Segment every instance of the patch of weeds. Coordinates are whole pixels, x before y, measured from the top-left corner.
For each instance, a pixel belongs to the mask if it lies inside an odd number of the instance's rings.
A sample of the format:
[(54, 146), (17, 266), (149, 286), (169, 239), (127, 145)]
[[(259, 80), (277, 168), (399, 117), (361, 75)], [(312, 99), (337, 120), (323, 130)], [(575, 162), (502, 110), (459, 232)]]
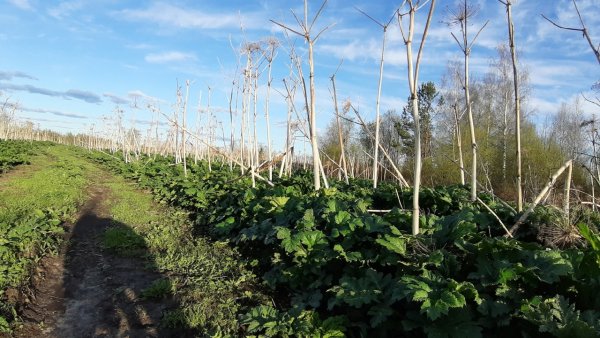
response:
[(164, 252), (169, 250), (169, 248), (179, 247), (184, 242), (190, 239), (191, 230), (191, 226), (186, 220), (186, 214), (180, 213), (170, 213), (162, 216), (162, 220), (151, 222), (145, 230), (144, 236), (151, 252)]
[(209, 337), (220, 336), (237, 336), (240, 327), (237, 318), (238, 305), (232, 300), (226, 302), (214, 304), (214, 298), (208, 297), (205, 301), (196, 302), (180, 306), (180, 308), (167, 312), (161, 321), (161, 325), (170, 328), (180, 329), (182, 328), (194, 330), (198, 336), (205, 336)]
[(106, 230), (103, 235), (102, 242), (103, 247), (120, 255), (127, 256), (138, 256), (144, 252), (147, 248), (144, 239), (128, 227), (122, 226), (114, 226)]
[(223, 243), (211, 242), (201, 238), (197, 238), (192, 242), (183, 242), (176, 246), (158, 254), (154, 257), (156, 265), (159, 271), (168, 271), (173, 274), (181, 277), (175, 294), (180, 303), (180, 308), (167, 313), (163, 320), (163, 325), (173, 328), (184, 328), (196, 330), (200, 336), (231, 335), (237, 335), (239, 328), (238, 315), (247, 304), (255, 304), (263, 301), (260, 292), (248, 292), (256, 288), (256, 276), (244, 266), (240, 259), (239, 254)]
[(176, 309), (167, 311), (164, 315), (161, 321), (161, 324), (163, 327), (175, 329), (186, 328), (188, 327), (184, 312), (182, 308), (178, 308)]
[(160, 217), (162, 210), (157, 209), (156, 205), (154, 204), (152, 195), (144, 193), (136, 189), (122, 178), (118, 177), (113, 177), (107, 184), (111, 191), (111, 198), (110, 211), (113, 218), (122, 223), (137, 227), (146, 227), (151, 223), (157, 221)]
[(174, 290), (174, 286), (169, 279), (158, 279), (153, 282), (149, 287), (141, 291), (140, 297), (145, 300), (156, 299), (162, 299), (172, 294)]

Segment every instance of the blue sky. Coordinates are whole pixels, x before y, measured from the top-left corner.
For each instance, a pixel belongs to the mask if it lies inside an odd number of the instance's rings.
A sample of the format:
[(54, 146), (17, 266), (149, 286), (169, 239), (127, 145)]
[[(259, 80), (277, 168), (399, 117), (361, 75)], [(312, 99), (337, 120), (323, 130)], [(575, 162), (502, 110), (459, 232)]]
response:
[[(280, 28), (271, 23), (271, 19), (296, 27), (290, 9), (302, 16), (302, 1), (249, 0), (157, 1), (97, 0), (49, 1), (35, 0), (3, 0), (0, 5), (0, 92), (20, 104), (19, 117), (62, 132), (88, 130), (92, 124), (100, 128), (103, 116), (110, 116), (117, 105), (126, 111), (126, 121), (138, 120), (137, 128), (148, 128), (139, 122), (152, 120), (152, 114), (142, 107), (148, 99), (157, 102), (163, 112), (170, 112), (174, 103), (177, 81), (193, 80), (190, 97), (194, 110), (201, 95), (205, 107), (209, 85), (211, 89), (211, 105), (227, 127), (228, 116), (223, 112), (235, 73), (239, 47), (246, 41), (252, 42), (270, 36), (279, 38), (282, 44), (274, 66), (273, 87), (283, 92), (282, 80), (289, 72), (288, 44)], [(561, 102), (569, 102), (600, 79), (600, 68), (582, 35), (557, 29), (541, 18), (541, 12), (567, 26), (577, 26), (578, 22), (570, 0), (520, 0), (514, 6), (517, 46), (521, 54), (521, 61), (530, 74), (533, 91), (528, 109), (534, 111), (534, 119), (541, 120), (557, 110)], [(358, 7), (380, 21), (387, 20), (399, 5), (399, 1), (330, 0), (314, 29), (336, 24), (322, 35), (315, 48), (319, 126), (321, 130), (333, 118), (329, 78), (344, 58), (337, 75), (338, 98), (348, 98), (359, 105), (367, 118), (374, 116), (382, 30), (353, 7)], [(426, 45), (420, 80), (439, 82), (448, 60), (459, 59), (460, 53), (445, 24), (441, 23), (455, 2), (450, 0), (438, 0), (434, 19)], [(498, 1), (479, 0), (480, 13), (473, 21), (472, 31), (490, 21), (472, 50), (471, 67), (474, 77), (483, 76), (497, 45), (507, 40), (505, 9)], [(404, 48), (397, 25), (389, 29), (382, 103), (382, 110), (402, 108), (408, 95)], [(600, 0), (579, 0), (578, 4), (594, 41), (600, 44)], [(283, 97), (273, 91), (271, 111), (275, 138), (281, 139), (286, 112)], [(293, 42), (301, 55), (307, 48), (300, 39)], [(597, 107), (584, 103), (586, 113), (599, 113)], [(321, 1), (310, 1), (311, 14), (319, 7)], [(137, 101), (142, 109), (131, 109), (132, 101)], [(417, 25), (421, 28), (425, 19), (421, 17)], [(264, 77), (260, 85), (264, 92)]]

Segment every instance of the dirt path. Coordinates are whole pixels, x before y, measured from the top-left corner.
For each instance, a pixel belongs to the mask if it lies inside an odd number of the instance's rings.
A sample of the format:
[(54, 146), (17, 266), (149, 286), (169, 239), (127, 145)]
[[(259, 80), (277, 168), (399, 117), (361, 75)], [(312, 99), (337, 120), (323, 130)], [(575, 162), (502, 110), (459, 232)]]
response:
[(183, 336), (181, 332), (174, 332), (158, 327), (163, 311), (176, 305), (168, 300), (152, 301), (140, 300), (139, 295), (142, 290), (162, 276), (158, 273), (145, 269), (146, 262), (138, 258), (120, 257), (103, 250), (101, 246), (101, 234), (110, 226), (128, 226), (123, 224), (118, 224), (109, 217), (107, 202), (111, 191), (101, 182), (95, 182), (89, 189), (89, 198), (81, 210), (77, 222), (73, 225), (60, 255), (43, 259), (34, 272), (32, 294), (28, 296), (23, 296), (20, 312), (24, 321), (23, 327), (15, 332), (15, 337), (156, 337)]

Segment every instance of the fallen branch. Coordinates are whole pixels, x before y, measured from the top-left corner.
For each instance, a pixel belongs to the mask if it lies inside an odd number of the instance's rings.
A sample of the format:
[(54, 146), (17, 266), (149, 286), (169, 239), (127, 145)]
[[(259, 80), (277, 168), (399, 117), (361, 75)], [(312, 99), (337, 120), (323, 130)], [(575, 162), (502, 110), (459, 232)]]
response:
[(478, 197), (477, 196), (477, 201), (484, 206), (484, 208), (490, 212), (496, 219), (500, 224), (507, 234), (507, 236), (513, 238), (513, 236), (505, 225), (501, 220), (497, 214), (484, 202)]
[(568, 167), (572, 165), (573, 160), (572, 159), (568, 161), (554, 173), (547, 185), (542, 190), (538, 195), (530, 206), (521, 216), (514, 225), (510, 228), (509, 233), (511, 236), (518, 228), (522, 223), (524, 223), (528, 216), (532, 213), (534, 209), (541, 201), (551, 189), (555, 184), (557, 179)]

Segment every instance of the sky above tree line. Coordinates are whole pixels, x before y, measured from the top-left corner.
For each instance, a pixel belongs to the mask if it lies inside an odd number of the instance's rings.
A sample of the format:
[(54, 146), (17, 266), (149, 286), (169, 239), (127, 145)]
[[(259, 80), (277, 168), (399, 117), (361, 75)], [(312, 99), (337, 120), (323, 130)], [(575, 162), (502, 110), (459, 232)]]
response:
[[(125, 111), (127, 121), (144, 131), (153, 116), (145, 107), (146, 102), (153, 101), (165, 114), (170, 112), (176, 99), (176, 88), (190, 79), (190, 116), (199, 106), (206, 108), (210, 86), (211, 107), (224, 128), (228, 128), (228, 97), (235, 76), (242, 44), (274, 36), (281, 42), (274, 65), (271, 110), (275, 139), (282, 139), (286, 113), (283, 80), (289, 73), (289, 52), (292, 45), (302, 57), (306, 52), (305, 42), (291, 35), (287, 37), (270, 19), (297, 28), (292, 11), (303, 16), (303, 2), (266, 0), (252, 1), (184, 1), (75, 0), (71, 1), (5, 0), (0, 3), (0, 89), (4, 101), (7, 97), (20, 105), (19, 119), (62, 132), (86, 131), (93, 125), (100, 129), (104, 117), (111, 116), (117, 106)], [(589, 46), (580, 33), (558, 29), (542, 18), (541, 13), (563, 25), (577, 27), (579, 22), (570, 0), (530, 1), (515, 1), (513, 11), (520, 62), (529, 73), (532, 91), (527, 108), (533, 121), (541, 121), (557, 111), (563, 102), (569, 103), (582, 93), (592, 94), (590, 87), (600, 79), (600, 68)], [(321, 131), (333, 117), (329, 77), (336, 72), (336, 83), (339, 100), (349, 99), (369, 118), (373, 118), (377, 89), (382, 28), (359, 12), (357, 7), (382, 23), (389, 20), (401, 2), (356, 0), (329, 0), (315, 26), (315, 32), (332, 24), (315, 45), (318, 120)], [(426, 43), (419, 81), (439, 83), (449, 61), (460, 61), (462, 55), (450, 33), (459, 27), (448, 27), (449, 10), (455, 8), (456, 1), (439, 0)], [(468, 29), (473, 33), (489, 20), (472, 49), (471, 60), (472, 78), (482, 78), (496, 52), (496, 48), (507, 41), (506, 11), (498, 1), (471, 1), (480, 9)], [(405, 49), (396, 20), (392, 20), (387, 36), (382, 102), (382, 112), (391, 109), (402, 110), (408, 96)], [(594, 42), (600, 43), (600, 0), (578, 0), (578, 5)], [(583, 103), (584, 112), (590, 115), (600, 113), (598, 107)], [(426, 7), (417, 19), (417, 31), (421, 31), (425, 21)], [(309, 13), (315, 14), (321, 1), (309, 1)], [(259, 82), (259, 93), (264, 94), (267, 79), (264, 75)], [(259, 108), (261, 117), (265, 100), (260, 97)]]

